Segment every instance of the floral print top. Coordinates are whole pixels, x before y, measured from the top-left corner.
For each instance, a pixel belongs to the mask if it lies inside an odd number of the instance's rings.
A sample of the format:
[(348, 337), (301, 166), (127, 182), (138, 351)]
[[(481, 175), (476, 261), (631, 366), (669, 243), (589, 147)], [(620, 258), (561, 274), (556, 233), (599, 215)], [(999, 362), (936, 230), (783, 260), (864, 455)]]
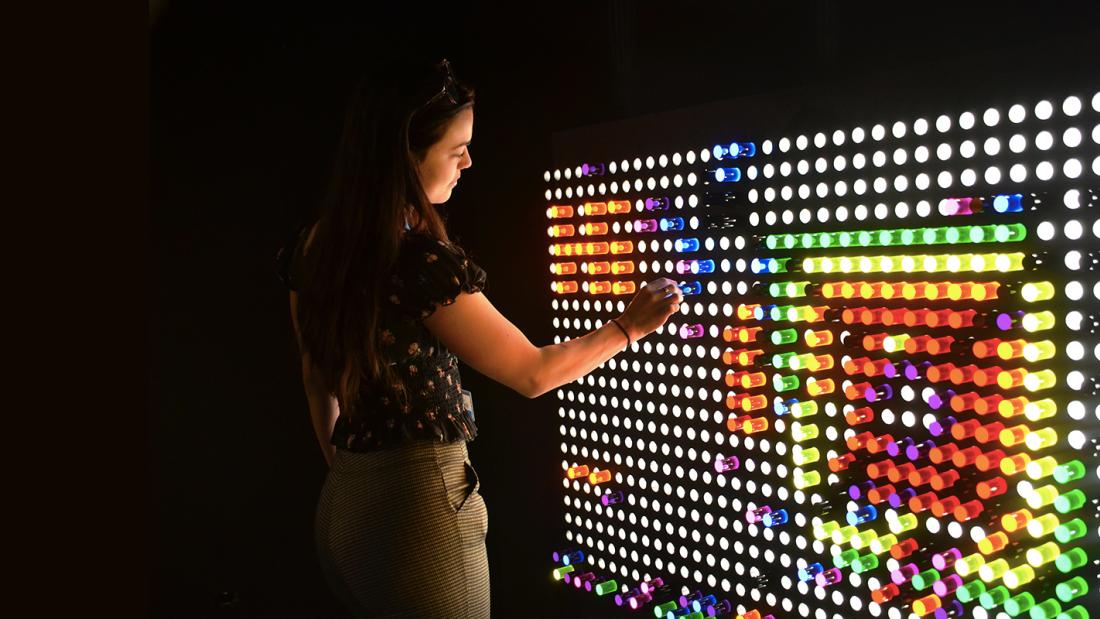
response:
[[(426, 234), (406, 231), (384, 300), (380, 332), (386, 361), (395, 366), (407, 385), (408, 404), (403, 408), (395, 394), (395, 385), (363, 384), (361, 397), (364, 404), (356, 421), (342, 414), (337, 419), (330, 442), (343, 449), (362, 452), (394, 447), (411, 440), (446, 442), (474, 439), (478, 433), (471, 407), (465, 405), (456, 356), (426, 329), (422, 321), (440, 306), (452, 304), (461, 292), (473, 293), (485, 289), (487, 274), (456, 245), (446, 243)], [(294, 290), (304, 275), (302, 250), (308, 226), (276, 254), (277, 274), (287, 288)]]

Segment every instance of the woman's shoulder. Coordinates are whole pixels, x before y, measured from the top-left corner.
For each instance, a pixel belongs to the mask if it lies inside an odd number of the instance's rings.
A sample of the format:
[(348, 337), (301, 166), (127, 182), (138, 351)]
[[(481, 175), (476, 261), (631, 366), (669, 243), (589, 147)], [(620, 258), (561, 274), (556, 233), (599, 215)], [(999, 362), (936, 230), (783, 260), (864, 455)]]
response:
[(455, 242), (441, 239), (428, 232), (408, 231), (403, 236), (401, 247), (403, 254), (407, 254), (411, 251), (424, 250), (443, 250), (464, 257), (466, 254), (464, 249)]

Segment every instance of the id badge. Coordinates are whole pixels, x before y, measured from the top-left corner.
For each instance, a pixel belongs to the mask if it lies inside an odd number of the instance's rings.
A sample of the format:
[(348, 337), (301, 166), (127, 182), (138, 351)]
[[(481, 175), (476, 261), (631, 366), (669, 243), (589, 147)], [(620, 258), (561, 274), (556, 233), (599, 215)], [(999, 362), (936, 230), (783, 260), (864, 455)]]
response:
[(472, 398), (472, 393), (468, 390), (462, 388), (462, 397), (464, 410), (471, 420), (471, 421), (475, 420), (474, 410)]

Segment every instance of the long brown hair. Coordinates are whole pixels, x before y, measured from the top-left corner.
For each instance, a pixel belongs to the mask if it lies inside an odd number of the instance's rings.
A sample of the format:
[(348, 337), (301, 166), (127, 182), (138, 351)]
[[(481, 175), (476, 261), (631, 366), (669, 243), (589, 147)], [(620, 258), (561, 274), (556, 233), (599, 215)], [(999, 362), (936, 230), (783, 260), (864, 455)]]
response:
[(403, 59), (382, 65), (361, 82), (350, 99), (326, 197), (322, 203), (314, 241), (310, 246), (297, 306), (301, 343), (328, 392), (336, 395), (343, 414), (357, 415), (364, 381), (396, 386), (392, 393), (404, 407), (408, 401), (404, 382), (383, 358), (379, 324), (383, 296), (397, 260), (407, 212), (411, 206), (413, 230), (450, 243), (442, 218), (423, 190), (415, 165), (424, 159), (429, 148), (441, 139), (456, 113), (474, 104), (474, 88), (456, 81), (446, 60), (432, 63)]

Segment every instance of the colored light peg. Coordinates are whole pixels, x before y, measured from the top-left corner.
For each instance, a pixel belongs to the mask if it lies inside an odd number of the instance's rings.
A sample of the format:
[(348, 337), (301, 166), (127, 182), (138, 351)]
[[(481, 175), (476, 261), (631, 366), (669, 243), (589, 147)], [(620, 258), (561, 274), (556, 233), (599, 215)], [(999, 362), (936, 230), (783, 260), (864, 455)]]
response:
[(784, 509), (779, 509), (763, 515), (761, 522), (765, 527), (770, 528), (786, 524), (789, 520), (788, 512)]
[[(611, 293), (616, 295), (633, 294), (636, 290), (634, 282), (630, 281), (623, 282), (619, 281), (617, 282), (613, 282), (611, 286)], [(590, 287), (590, 292), (594, 292), (593, 291)]]
[(589, 469), (587, 465), (579, 465), (577, 466), (573, 466), (568, 468), (566, 472), (568, 479), (575, 479), (587, 476), (589, 475)]
[(714, 176), (716, 181), (721, 183), (736, 182), (741, 179), (741, 172), (739, 168), (735, 167), (719, 167), (714, 172)]
[(704, 273), (710, 273), (714, 271), (715, 265), (714, 260), (709, 259), (703, 260), (683, 260), (677, 261), (676, 269), (679, 274), (685, 274), (689, 272), (693, 274)]
[(940, 602), (945, 605), (935, 609), (932, 613), (933, 619), (952, 619), (964, 616), (965, 607), (959, 600), (951, 600), (947, 602)]
[(785, 400), (777, 398), (774, 403), (773, 408), (776, 415), (781, 416), (792, 413), (792, 407), (800, 402), (797, 398), (789, 398)]
[[(560, 563), (563, 565), (570, 565), (584, 561), (584, 551), (579, 549), (571, 548), (561, 550), (556, 550), (550, 555), (552, 558), (554, 563)], [(566, 557), (570, 557), (572, 558), (566, 561)], [(579, 557), (573, 556), (575, 555), (579, 555)]]
[(945, 198), (939, 202), (939, 211), (941, 215), (946, 216), (969, 215), (982, 212), (982, 202), (981, 198)]
[(705, 336), (705, 327), (701, 324), (696, 324), (692, 325), (682, 325), (679, 330), (679, 334), (682, 339), (691, 339), (703, 337)]
[(574, 208), (569, 205), (557, 205), (547, 208), (547, 214), (548, 218), (566, 218), (573, 217), (574, 213)]
[(615, 491), (602, 495), (600, 500), (603, 506), (608, 506), (618, 504), (624, 502), (624, 493), (621, 491)]
[(633, 230), (635, 233), (652, 232), (657, 232), (659, 229), (659, 224), (657, 219), (640, 219), (633, 222)]
[(698, 590), (687, 594), (681, 595), (678, 599), (679, 605), (682, 609), (691, 610), (691, 606), (692, 602), (703, 598), (702, 592)]
[(772, 258), (754, 258), (750, 263), (750, 269), (754, 274), (775, 273), (787, 273), (790, 257)]
[(587, 582), (595, 580), (596, 575), (592, 572), (577, 573), (575, 572), (566, 576), (566, 582), (573, 584), (578, 590), (585, 586), (583, 585)]
[(692, 601), (690, 607), (695, 612), (704, 612), (706, 608), (713, 606), (718, 602), (715, 595), (711, 594)]
[(797, 570), (797, 577), (800, 582), (807, 582), (815, 578), (816, 576), (824, 571), (823, 565), (819, 562), (815, 562)]
[(843, 574), (840, 569), (834, 567), (816, 574), (814, 578), (815, 584), (820, 587), (827, 587), (842, 581), (843, 579)]
[(652, 595), (647, 593), (641, 592), (628, 598), (626, 605), (632, 610), (636, 610), (653, 600)]
[(766, 615), (762, 615), (759, 610), (753, 609), (744, 613), (736, 615), (734, 619), (774, 619), (774, 616), (770, 614)]
[(756, 153), (756, 147), (754, 142), (732, 142), (728, 144), (716, 144), (711, 151), (715, 159), (731, 158), (732, 159), (744, 157), (753, 157)]
[(755, 524), (761, 522), (764, 516), (771, 513), (771, 509), (770, 506), (760, 506), (762, 507), (746, 510), (746, 521), (750, 524)]
[(740, 460), (735, 454), (728, 457), (724, 457), (720, 455), (716, 458), (714, 466), (717, 473), (722, 473), (738, 469), (740, 465)]
[(700, 294), (702, 291), (702, 284), (698, 280), (693, 282), (683, 282), (678, 284), (683, 295), (687, 296)]
[(655, 590), (664, 586), (663, 578), (659, 577), (654, 577), (654, 578), (644, 581), (640, 584), (639, 588), (643, 593), (652, 594)]
[(680, 231), (684, 230), (685, 223), (683, 217), (672, 217), (670, 218), (661, 218), (659, 222), (660, 230), (663, 231)]
[(606, 169), (605, 164), (601, 163), (584, 163), (581, 167), (582, 175), (586, 177), (593, 176), (604, 176)]
[(635, 588), (625, 593), (621, 592), (615, 594), (614, 601), (617, 606), (621, 606), (628, 605), (630, 599), (642, 594), (638, 588)]
[(610, 481), (611, 477), (611, 472), (608, 470), (602, 470), (593, 472), (588, 475), (588, 482), (594, 485)]
[(548, 237), (555, 237), (553, 238), (573, 236), (575, 233), (575, 227), (570, 224), (556, 224), (547, 228)]
[(563, 578), (567, 584), (569, 581), (569, 574), (575, 570), (575, 566), (571, 565), (557, 567), (553, 570), (552, 575), (555, 580), (563, 580)]
[(872, 505), (867, 505), (855, 511), (851, 511), (847, 513), (846, 518), (849, 525), (853, 526), (857, 526), (877, 519), (878, 513), (877, 508)]
[(932, 560), (932, 565), (936, 570), (943, 571), (953, 567), (955, 563), (962, 558), (962, 552), (957, 548), (950, 548), (950, 549), (933, 555)]
[(1006, 194), (996, 195), (993, 199), (993, 207), (995, 212), (1000, 213), (1023, 212), (1023, 194), (1015, 193), (1017, 194)]
[(595, 591), (597, 595), (601, 596), (606, 595), (615, 591), (619, 588), (617, 581), (613, 579), (594, 584), (594, 581), (589, 581), (585, 583), (585, 587), (586, 591)]
[(661, 197), (657, 198), (646, 198), (644, 205), (646, 209), (650, 211), (659, 210), (665, 211), (670, 209), (670, 200), (666, 197)]
[(732, 612), (732, 605), (728, 599), (723, 599), (721, 602), (707, 606), (704, 610), (704, 614), (709, 617), (715, 617), (728, 614)]
[(563, 565), (573, 565), (581, 563), (585, 560), (586, 556), (583, 550), (578, 549), (561, 555), (560, 560)]
[(688, 238), (683, 238), (677, 239), (674, 243), (674, 250), (679, 253), (690, 252), (694, 252), (699, 250), (700, 244), (698, 238), (690, 237)]

